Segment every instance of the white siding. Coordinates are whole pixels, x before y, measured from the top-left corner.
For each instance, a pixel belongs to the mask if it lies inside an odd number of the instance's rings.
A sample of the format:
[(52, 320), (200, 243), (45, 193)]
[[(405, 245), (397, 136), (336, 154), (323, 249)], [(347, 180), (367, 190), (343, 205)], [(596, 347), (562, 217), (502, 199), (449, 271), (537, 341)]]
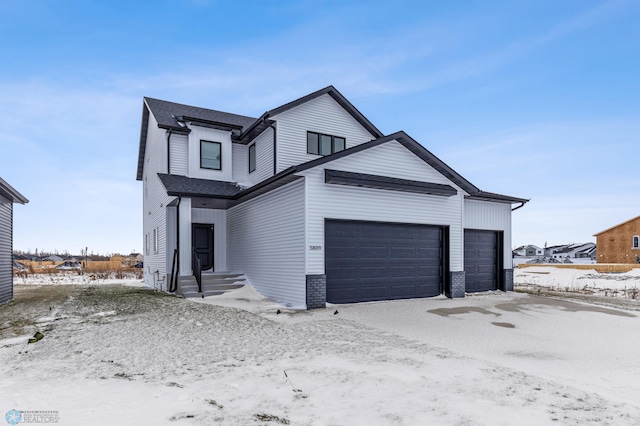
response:
[(226, 245), (227, 241), (227, 214), (226, 210), (210, 209), (200, 209), (192, 208), (191, 218), (193, 223), (206, 224), (214, 224), (214, 271), (219, 272), (227, 271), (227, 249)]
[(187, 135), (173, 134), (172, 133), (170, 141), (170, 162), (171, 174), (178, 175), (187, 176), (189, 168), (189, 143)]
[(8, 301), (13, 298), (12, 256), (12, 222), (13, 206), (12, 201), (0, 196), (0, 303)]
[[(189, 136), (189, 177), (196, 178), (224, 181), (232, 181), (232, 151), (231, 132), (192, 125), (190, 126), (191, 132)], [(222, 165), (221, 170), (204, 169), (200, 167), (200, 141), (202, 140), (221, 143), (221, 155)]]
[(508, 269), (512, 268), (511, 235), (511, 205), (509, 204), (474, 200), (464, 200), (464, 229), (470, 229), (487, 230), (504, 231), (504, 268)]
[(247, 186), (248, 182), (248, 147), (244, 145), (236, 143), (232, 143), (232, 181), (241, 184), (239, 185)]
[[(463, 271), (462, 247), (463, 243), (462, 215), (464, 193), (434, 169), (398, 143), (393, 141), (300, 173), (306, 177), (307, 243), (307, 274), (324, 274), (324, 219), (341, 219), (423, 224), (449, 226), (450, 248), (450, 271)], [(457, 196), (447, 197), (337, 185), (324, 184), (324, 168), (350, 171), (437, 183), (450, 184), (460, 191)], [(308, 251), (310, 245), (322, 245), (322, 251)]]
[(289, 306), (300, 308), (306, 308), (306, 285), (304, 252), (305, 242), (304, 219), (304, 181), (296, 181), (230, 209), (227, 216), (228, 232), (228, 265), (230, 270), (244, 272), (257, 290), (271, 299)]
[[(273, 159), (274, 151), (273, 134), (274, 130), (270, 128), (259, 135), (254, 142), (256, 145), (256, 169), (248, 175), (249, 186), (253, 186), (274, 175), (274, 163)], [(248, 171), (248, 149), (245, 160), (246, 167)]]
[(346, 138), (346, 147), (349, 148), (371, 140), (375, 137), (366, 130), (329, 95), (325, 94), (315, 99), (270, 118), (277, 121), (277, 171), (279, 172), (291, 166), (303, 163), (321, 157), (313, 154), (307, 154), (306, 139), (308, 131), (318, 132)]
[[(154, 287), (160, 287), (166, 290), (167, 279), (166, 226), (167, 221), (166, 217), (167, 205), (173, 198), (166, 195), (166, 191), (157, 174), (167, 172), (167, 158), (166, 131), (158, 128), (156, 119), (150, 113), (144, 163), (143, 178), (143, 242), (146, 234), (149, 241), (147, 253), (145, 246), (144, 281), (147, 286)], [(155, 229), (158, 237), (158, 251), (154, 252), (153, 233)]]

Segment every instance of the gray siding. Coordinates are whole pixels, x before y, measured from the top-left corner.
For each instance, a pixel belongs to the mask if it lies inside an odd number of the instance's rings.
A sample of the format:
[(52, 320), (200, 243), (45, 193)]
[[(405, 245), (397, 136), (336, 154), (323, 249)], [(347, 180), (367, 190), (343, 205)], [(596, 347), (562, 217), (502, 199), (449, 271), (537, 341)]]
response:
[(504, 231), (504, 247), (503, 249), (504, 255), (503, 263), (506, 270), (512, 268), (511, 235), (511, 204), (472, 200), (464, 200), (464, 228), (468, 229)]
[(177, 175), (188, 176), (189, 156), (189, 143), (187, 135), (173, 134), (172, 133), (170, 143), (170, 152), (171, 174)]
[(12, 256), (12, 218), (13, 208), (12, 201), (0, 196), (0, 303), (7, 302), (13, 298)]
[(334, 100), (330, 95), (326, 94), (315, 99), (270, 118), (277, 121), (277, 168), (279, 172), (293, 165), (297, 165), (321, 157), (313, 154), (307, 154), (306, 140), (308, 131), (323, 133), (346, 138), (346, 144), (348, 148), (364, 143), (375, 138)]
[(306, 285), (304, 248), (305, 244), (304, 218), (305, 192), (304, 181), (297, 181), (232, 208), (227, 211), (228, 237), (228, 265), (230, 270), (244, 272), (258, 291), (277, 302), (298, 308), (306, 308)]
[[(300, 173), (306, 177), (307, 191), (307, 256), (307, 274), (325, 274), (324, 259), (324, 219), (344, 219), (449, 226), (450, 234), (450, 267), (452, 271), (463, 271), (463, 229), (462, 224), (463, 192), (451, 182), (400, 144), (393, 141), (329, 163), (325, 166), (330, 169), (374, 174), (434, 183), (448, 184), (453, 186), (459, 191), (457, 196), (448, 197), (375, 189), (326, 184), (324, 180), (324, 170), (322, 166)], [(321, 246), (322, 250), (309, 250), (309, 246)]]

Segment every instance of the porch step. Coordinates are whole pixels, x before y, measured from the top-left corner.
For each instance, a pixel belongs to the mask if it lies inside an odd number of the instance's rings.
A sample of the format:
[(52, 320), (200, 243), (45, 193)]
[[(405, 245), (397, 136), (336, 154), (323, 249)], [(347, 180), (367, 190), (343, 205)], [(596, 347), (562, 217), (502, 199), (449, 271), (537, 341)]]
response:
[(228, 272), (218, 273), (202, 272), (202, 294), (198, 290), (198, 286), (194, 276), (182, 277), (179, 280), (177, 294), (181, 295), (186, 298), (193, 297), (204, 297), (223, 294), (228, 291), (240, 288), (248, 283), (245, 275), (241, 273), (236, 273)]

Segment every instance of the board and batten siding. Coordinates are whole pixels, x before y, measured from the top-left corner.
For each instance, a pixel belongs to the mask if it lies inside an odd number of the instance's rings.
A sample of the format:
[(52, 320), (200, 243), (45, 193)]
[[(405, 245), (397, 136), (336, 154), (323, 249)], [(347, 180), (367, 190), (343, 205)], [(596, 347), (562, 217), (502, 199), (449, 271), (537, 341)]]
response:
[(188, 176), (189, 164), (189, 143), (187, 135), (176, 134), (172, 134), (170, 140), (170, 170), (171, 174), (184, 176)]
[[(164, 187), (157, 173), (167, 173), (167, 138), (166, 131), (158, 128), (157, 123), (152, 113), (149, 118), (143, 173), (143, 239), (144, 263), (144, 282), (147, 286), (167, 290), (167, 248), (166, 244), (167, 204), (174, 198), (167, 195)], [(157, 234), (158, 246), (154, 251), (153, 234), (155, 229)], [(145, 246), (145, 235), (149, 243)]]
[[(450, 242), (449, 258), (451, 271), (463, 271), (463, 240), (462, 213), (464, 192), (434, 169), (397, 142), (392, 141), (300, 173), (306, 179), (307, 242), (306, 246), (307, 264), (307, 274), (324, 274), (325, 219), (339, 219), (422, 224), (429, 225), (448, 226)], [(457, 195), (449, 197), (329, 184), (325, 183), (324, 168), (338, 170), (356, 172), (451, 185), (459, 191)], [(322, 250), (310, 251), (309, 246), (321, 246)]]
[(506, 203), (472, 200), (467, 200), (464, 200), (464, 229), (470, 229), (483, 230), (504, 231), (504, 247), (503, 251), (504, 255), (503, 263), (505, 269), (512, 269), (511, 234), (511, 205)]
[(275, 301), (291, 307), (306, 308), (305, 253), (305, 219), (304, 215), (305, 197), (304, 181), (301, 179), (227, 210), (228, 244), (228, 265), (230, 270), (245, 273), (249, 281), (259, 292)]
[(307, 130), (346, 138), (346, 149), (374, 139), (376, 137), (371, 134), (347, 112), (327, 93), (312, 100), (269, 118), (277, 122), (277, 171), (279, 172), (291, 166), (296, 165), (319, 158), (319, 155), (307, 154)]
[(13, 298), (12, 254), (13, 234), (13, 206), (12, 201), (0, 196), (0, 303), (7, 302)]

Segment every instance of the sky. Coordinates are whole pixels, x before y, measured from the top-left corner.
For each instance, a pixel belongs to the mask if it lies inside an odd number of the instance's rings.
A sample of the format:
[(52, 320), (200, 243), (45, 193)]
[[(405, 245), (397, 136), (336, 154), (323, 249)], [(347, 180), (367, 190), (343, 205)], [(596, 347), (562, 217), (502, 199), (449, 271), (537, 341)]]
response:
[(531, 199), (526, 206), (513, 212), (513, 247), (525, 244), (547, 245), (594, 241), (593, 234), (640, 215), (640, 181), (637, 174), (640, 143), (640, 2), (636, 0), (492, 1), (266, 1), (177, 0), (140, 1), (0, 0), (0, 158), (0, 175), (31, 201), (14, 207), (14, 249), (79, 253), (84, 246), (98, 254), (142, 252), (142, 183), (135, 180), (143, 96), (258, 117), (263, 112), (332, 84), (386, 135), (402, 129), (482, 190)]

